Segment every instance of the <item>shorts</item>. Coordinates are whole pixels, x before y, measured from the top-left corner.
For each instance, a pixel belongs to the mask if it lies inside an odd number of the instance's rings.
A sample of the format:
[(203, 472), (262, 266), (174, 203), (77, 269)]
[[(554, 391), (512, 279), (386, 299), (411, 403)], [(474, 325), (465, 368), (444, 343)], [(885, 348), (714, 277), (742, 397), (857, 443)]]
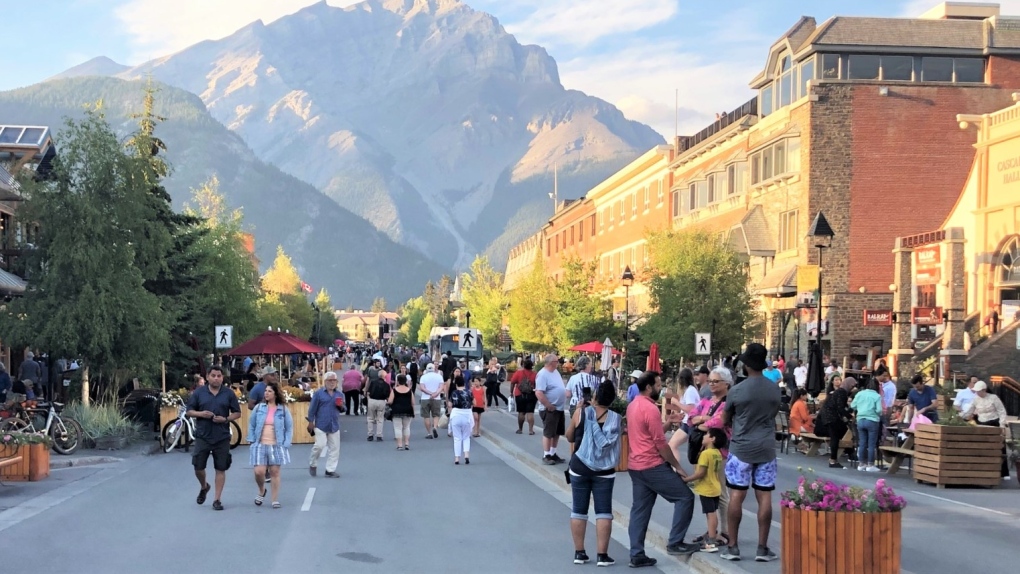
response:
[(710, 514), (715, 512), (718, 510), (720, 499), (720, 497), (699, 496), (701, 503), (702, 510), (703, 514)]
[(472, 407), (472, 412), (477, 414), (481, 414), (485, 412), (485, 408), (481, 407)]
[(517, 413), (522, 414), (534, 413), (537, 403), (537, 396), (533, 393), (525, 393), (515, 397), (515, 405)]
[(195, 450), (193, 457), (193, 464), (196, 470), (206, 470), (209, 454), (213, 456), (214, 470), (224, 472), (230, 469), (232, 461), (232, 456), (230, 452), (230, 437), (214, 443), (210, 443), (203, 439), (196, 437), (194, 446)]
[(734, 454), (730, 453), (725, 466), (726, 485), (735, 490), (746, 490), (750, 487), (758, 491), (771, 491), (775, 489), (775, 483), (777, 475), (777, 459), (764, 463), (746, 463), (739, 460)]
[(421, 415), (424, 418), (440, 417), (442, 413), (441, 402), (438, 398), (436, 399), (421, 399), (420, 409)]
[(259, 443), (252, 443), (250, 446), (250, 465), (254, 467), (257, 466), (280, 466), (290, 464), (290, 458), (288, 449), (280, 445), (267, 445)]
[(555, 438), (564, 435), (565, 431), (565, 421), (564, 412), (558, 410), (554, 411), (544, 410), (540, 412), (540, 417), (543, 423), (543, 437), (548, 438)]

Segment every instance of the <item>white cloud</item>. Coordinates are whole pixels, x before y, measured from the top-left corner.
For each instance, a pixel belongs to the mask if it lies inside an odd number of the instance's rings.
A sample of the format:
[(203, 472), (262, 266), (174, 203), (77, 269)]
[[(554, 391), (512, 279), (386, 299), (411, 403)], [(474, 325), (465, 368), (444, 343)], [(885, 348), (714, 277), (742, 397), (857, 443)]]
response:
[(735, 109), (754, 95), (747, 84), (759, 70), (760, 62), (756, 59), (736, 57), (721, 59), (710, 53), (711, 60), (697, 54), (685, 53), (679, 45), (668, 42), (637, 43), (615, 54), (573, 58), (561, 65), (564, 86), (578, 89), (613, 103), (630, 119), (646, 123), (668, 139), (674, 134), (676, 92), (679, 88), (680, 134), (689, 134), (700, 130), (713, 121), (716, 113)]
[(603, 37), (639, 31), (671, 19), (678, 11), (679, 0), (541, 0), (518, 0), (533, 6), (533, 11), (523, 20), (507, 26), (510, 31), (527, 42), (540, 43), (548, 47), (560, 45), (587, 46)]
[[(132, 37), (135, 54), (138, 60), (146, 60), (176, 52), (200, 41), (225, 37), (250, 23), (260, 19), (266, 24), (316, 2), (311, 0), (129, 0), (115, 9), (115, 15), (125, 26), (127, 32)], [(329, 5), (342, 6), (353, 4), (357, 0), (328, 0)]]

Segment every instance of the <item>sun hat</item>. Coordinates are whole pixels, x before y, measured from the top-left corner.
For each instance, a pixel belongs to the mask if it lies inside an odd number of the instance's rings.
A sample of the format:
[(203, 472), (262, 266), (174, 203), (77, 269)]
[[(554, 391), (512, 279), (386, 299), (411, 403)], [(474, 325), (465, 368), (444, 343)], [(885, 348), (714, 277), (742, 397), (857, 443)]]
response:
[(749, 343), (744, 352), (740, 355), (739, 360), (747, 367), (755, 371), (762, 371), (765, 369), (768, 352), (764, 346), (758, 343)]
[(974, 385), (973, 390), (975, 392), (983, 391), (987, 390), (987, 384), (983, 381), (979, 381)]
[(629, 376), (636, 379), (641, 377), (644, 373), (640, 370), (634, 370)]

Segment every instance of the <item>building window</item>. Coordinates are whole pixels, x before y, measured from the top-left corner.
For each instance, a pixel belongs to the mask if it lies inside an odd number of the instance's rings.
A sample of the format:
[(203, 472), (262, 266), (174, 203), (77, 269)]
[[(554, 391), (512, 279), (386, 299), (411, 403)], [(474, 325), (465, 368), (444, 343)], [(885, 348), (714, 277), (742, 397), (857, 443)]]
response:
[(680, 195), (678, 191), (672, 191), (671, 194), (672, 210), (672, 214), (673, 218), (679, 217), (680, 213)]
[(591, 235), (593, 238), (596, 234), (596, 217), (597, 216), (594, 215), (590, 216)]
[(552, 250), (552, 241), (551, 239), (547, 239), (547, 248), (546, 253), (547, 257), (551, 256)]
[(742, 194), (746, 191), (746, 186), (747, 166), (746, 162), (740, 162), (728, 166), (727, 171), (727, 196)]
[(697, 185), (693, 183), (689, 184), (687, 199), (687, 211), (692, 212), (697, 209), (698, 205), (698, 194)]
[(779, 252), (796, 249), (798, 245), (798, 218), (798, 210), (792, 210), (780, 214), (779, 219)]
[(708, 176), (707, 183), (707, 204), (712, 204), (716, 202), (717, 198), (716, 194), (716, 190), (717, 174), (712, 174)]
[(614, 211), (615, 211), (613, 206), (610, 206), (608, 209), (609, 220), (608, 223), (610, 230), (614, 225)]
[(792, 65), (792, 58), (788, 55), (781, 58), (779, 67), (780, 77), (778, 83), (779, 88), (777, 108), (785, 107), (792, 103), (795, 83), (794, 74), (795, 76), (795, 70)]
[(573, 226), (571, 226), (570, 230), (569, 245), (573, 245), (574, 244), (575, 236), (575, 231)]
[(644, 189), (643, 193), (644, 203), (644, 209), (647, 211), (650, 207), (651, 187)]
[(786, 141), (780, 141), (773, 146), (774, 154), (773, 162), (774, 166), (773, 171), (775, 176), (786, 172)]
[(769, 146), (759, 152), (761, 159), (761, 180), (764, 181), (770, 179), (774, 176), (774, 153), (773, 146)]
[(812, 58), (800, 64), (799, 81), (800, 88), (798, 94), (798, 98), (803, 97), (808, 95), (808, 81), (814, 78), (815, 64), (814, 59)]
[(953, 69), (953, 59), (944, 57), (924, 57), (921, 64), (922, 80), (928, 82), (934, 81), (939, 82), (948, 82), (952, 81)]
[(636, 217), (638, 209), (637, 205), (637, 193), (630, 195), (631, 203), (631, 217)]
[(984, 83), (984, 60), (979, 58), (954, 58), (954, 72), (955, 76), (954, 81), (960, 83)]
[(661, 206), (664, 200), (664, 192), (668, 187), (668, 178), (664, 177), (661, 183), (658, 187), (658, 205)]
[(750, 159), (751, 169), (751, 184), (754, 185), (760, 183), (760, 167), (761, 159), (759, 154), (753, 154)]
[(822, 54), (821, 59), (822, 66), (821, 69), (821, 79), (836, 79), (840, 78), (840, 56), (837, 54)]
[(800, 138), (791, 138), (786, 141), (786, 160), (785, 171), (787, 173), (795, 173), (799, 172), (801, 167), (800, 156)]
[(799, 138), (787, 138), (767, 146), (752, 154), (750, 159), (751, 167), (751, 184), (754, 185), (785, 174), (797, 172), (800, 168), (799, 147)]
[(848, 79), (855, 80), (871, 80), (879, 78), (880, 61), (880, 57), (875, 55), (868, 55), (854, 54), (849, 56), (849, 72)]
[(617, 203), (617, 217), (621, 226), (625, 223), (625, 213), (624, 202), (622, 198)]
[(907, 56), (881, 56), (882, 80), (910, 81), (913, 80), (913, 57)]
[(635, 266), (635, 249), (636, 248), (632, 247), (629, 249), (628, 258), (629, 264), (633, 269)]
[(759, 109), (761, 117), (764, 117), (772, 113), (773, 109), (773, 85), (769, 83), (769, 85), (761, 89), (759, 105)]

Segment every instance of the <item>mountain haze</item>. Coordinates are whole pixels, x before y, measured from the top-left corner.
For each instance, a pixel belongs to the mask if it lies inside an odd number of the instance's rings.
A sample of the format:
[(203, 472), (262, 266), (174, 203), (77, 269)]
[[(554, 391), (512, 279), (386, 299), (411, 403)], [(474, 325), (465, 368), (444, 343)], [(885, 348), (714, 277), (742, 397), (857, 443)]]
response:
[(627, 120), (611, 103), (562, 87), (556, 63), (542, 47), (519, 44), (493, 16), (475, 10), (457, 0), (369, 0), (343, 9), (319, 3), (267, 25), (257, 21), (220, 40), (204, 41), (177, 53), (125, 70), (94, 62), (77, 73), (114, 75), (135, 80), (148, 75), (198, 95), (214, 117), (240, 136), (261, 159), (314, 186), (338, 204), (359, 215), (397, 242), (411, 247), (446, 265), (465, 266), (476, 253), (487, 252), (500, 267), (511, 245), (536, 231), (552, 211), (552, 166), (558, 165), (560, 199), (576, 197), (663, 139), (648, 126)]
[[(173, 170), (166, 183), (177, 209), (191, 199), (191, 191), (216, 175), (228, 206), (243, 209), (245, 228), (255, 234), (257, 255), (264, 268), (273, 261), (277, 245), (283, 245), (306, 282), (316, 288), (327, 287), (336, 306), (367, 306), (377, 296), (400, 302), (419, 293), (427, 280), (437, 278), (447, 270), (424, 259), (420, 253), (395, 243), (364, 220), (337, 205), (312, 186), (260, 160), (242, 140), (209, 115), (202, 101), (195, 95), (176, 88), (157, 85), (156, 113), (167, 118), (155, 131), (168, 147), (167, 158)], [(60, 146), (59, 133), (65, 117), (81, 117), (84, 104), (102, 100), (106, 116), (119, 134), (125, 135), (138, 128), (129, 115), (141, 111), (145, 82), (93, 77), (54, 80), (21, 89), (0, 92), (0, 123), (48, 125), (55, 131), (58, 151)]]

